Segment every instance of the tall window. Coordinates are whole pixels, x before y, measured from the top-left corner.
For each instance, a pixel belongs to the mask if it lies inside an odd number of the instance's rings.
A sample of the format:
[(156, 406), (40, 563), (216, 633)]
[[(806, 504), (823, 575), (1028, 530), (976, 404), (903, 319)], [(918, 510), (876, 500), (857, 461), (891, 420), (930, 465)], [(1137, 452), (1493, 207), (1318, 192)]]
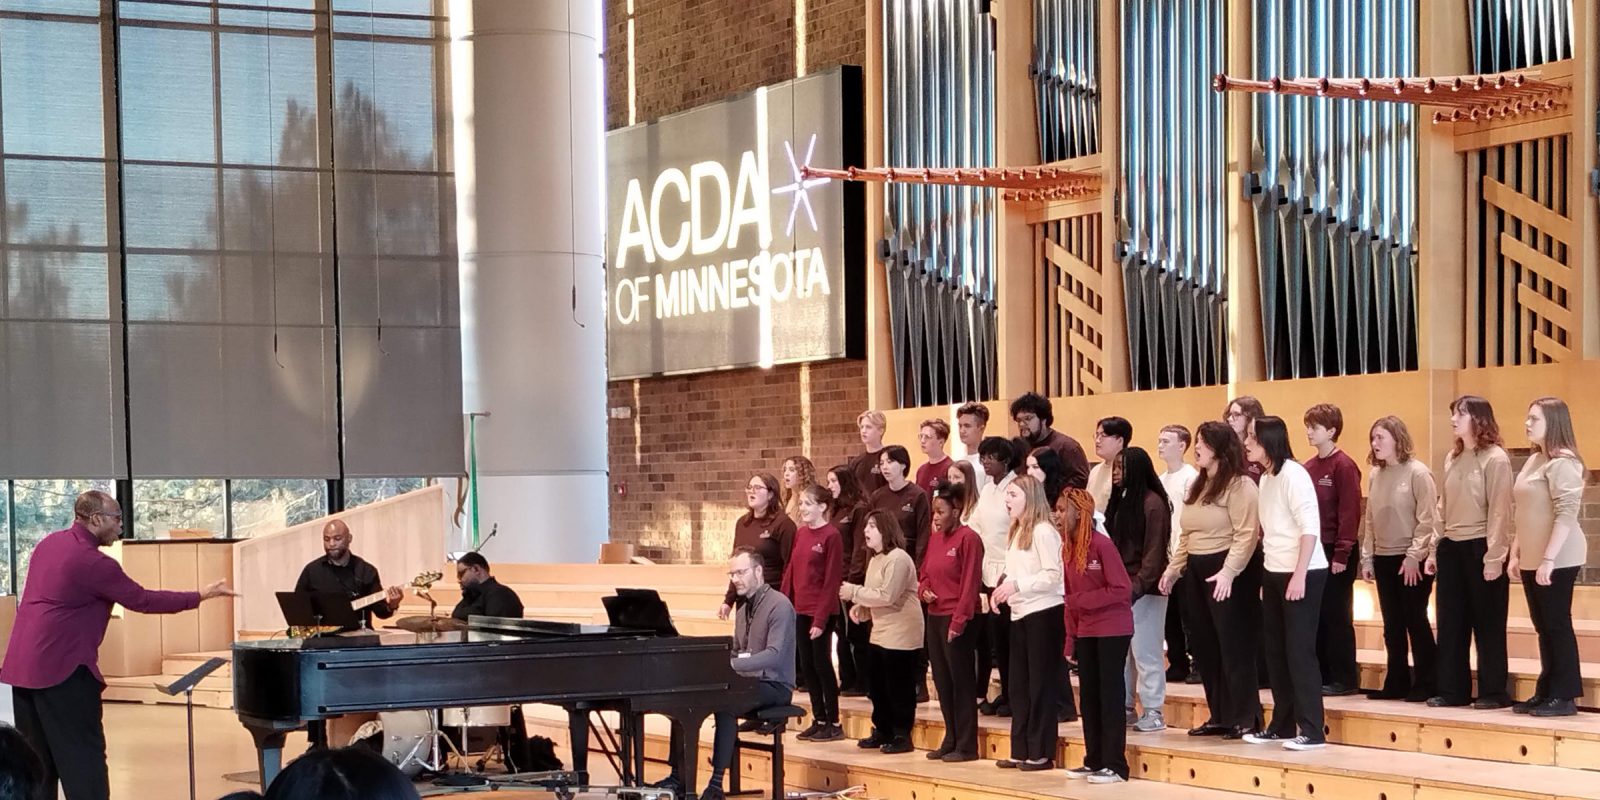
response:
[(71, 495), (96, 482), (63, 478), (93, 476), (132, 481), (128, 528), (142, 538), (191, 527), (237, 536), (254, 535), (326, 514), (329, 481), (461, 472), (460, 359), (445, 0), (0, 0), (0, 410), (0, 484), (19, 500), (0, 521), (0, 588), (17, 582), (33, 541), (71, 521), (45, 490)]
[(13, 516), (10, 521), (17, 548), (14, 557), (16, 568), (15, 590), (19, 591), (24, 587), (29, 563), (34, 546), (50, 533), (70, 526), (74, 520), (73, 507), (77, 496), (84, 491), (99, 490), (115, 494), (115, 484), (110, 480), (90, 479), (86, 480), (20, 480), (12, 482)]

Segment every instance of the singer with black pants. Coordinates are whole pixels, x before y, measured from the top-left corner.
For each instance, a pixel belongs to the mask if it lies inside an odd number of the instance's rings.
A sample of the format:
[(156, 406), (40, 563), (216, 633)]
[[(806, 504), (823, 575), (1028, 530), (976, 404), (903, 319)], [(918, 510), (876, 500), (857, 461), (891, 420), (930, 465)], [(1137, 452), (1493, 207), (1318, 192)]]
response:
[[(1488, 711), (1510, 706), (1506, 634), (1510, 584), (1505, 569), (1513, 532), (1512, 503), (1514, 477), (1490, 403), (1482, 397), (1464, 395), (1451, 403), (1451, 421), (1455, 444), (1445, 463), (1441, 506), (1442, 530), (1435, 554), (1424, 565), (1425, 573), (1436, 573), (1436, 610), (1438, 649), (1437, 695), (1427, 701), (1430, 707), (1472, 706)], [(1473, 700), (1471, 648), (1476, 644), (1477, 700)]]

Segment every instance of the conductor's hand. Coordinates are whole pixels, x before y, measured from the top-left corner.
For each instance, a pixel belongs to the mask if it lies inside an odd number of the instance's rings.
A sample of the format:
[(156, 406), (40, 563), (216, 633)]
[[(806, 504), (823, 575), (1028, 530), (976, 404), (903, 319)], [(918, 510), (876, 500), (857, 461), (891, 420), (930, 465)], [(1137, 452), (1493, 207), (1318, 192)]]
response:
[(403, 598), (403, 593), (400, 587), (394, 586), (387, 589), (385, 595), (385, 599), (390, 609), (393, 610), (398, 608)]
[(240, 595), (230, 589), (225, 580), (218, 580), (202, 588), (199, 593), (202, 601), (218, 597), (236, 597)]

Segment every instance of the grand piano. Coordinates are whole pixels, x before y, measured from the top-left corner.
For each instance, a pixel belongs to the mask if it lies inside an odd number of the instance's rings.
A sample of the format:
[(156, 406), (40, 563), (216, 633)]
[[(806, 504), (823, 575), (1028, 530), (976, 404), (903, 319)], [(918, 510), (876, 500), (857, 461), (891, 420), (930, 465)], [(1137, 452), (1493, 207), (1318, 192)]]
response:
[[(280, 771), (285, 735), (313, 721), (350, 713), (545, 702), (566, 708), (573, 746), (572, 767), (586, 783), (590, 709), (609, 708), (623, 712), (624, 739), (632, 739), (631, 757), (640, 760), (639, 728), (628, 723), (646, 712), (665, 715), (686, 742), (695, 742), (704, 720), (718, 711), (740, 711), (754, 704), (756, 680), (735, 674), (730, 665), (732, 646), (729, 637), (663, 636), (637, 629), (473, 617), (467, 630), (435, 633), (388, 631), (352, 638), (278, 639), (236, 642), (233, 646), (234, 703), (237, 714), (256, 742), (263, 791)], [(677, 768), (686, 786), (697, 786), (698, 747), (685, 747)]]

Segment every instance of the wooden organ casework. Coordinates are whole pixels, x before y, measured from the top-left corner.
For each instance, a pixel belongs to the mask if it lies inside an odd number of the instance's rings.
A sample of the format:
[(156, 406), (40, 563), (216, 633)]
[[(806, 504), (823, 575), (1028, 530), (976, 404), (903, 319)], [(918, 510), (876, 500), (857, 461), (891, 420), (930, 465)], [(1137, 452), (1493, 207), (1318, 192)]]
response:
[[(1472, 391), (1513, 408), (1600, 376), (1596, 98), (1600, 72), (1596, 3), (1489, 0), (1033, 0), (1029, 3), (883, 1), (868, 3), (868, 167), (856, 177), (885, 182), (869, 190), (869, 235), (877, 265), (869, 289), (871, 406), (925, 416), (928, 407), (975, 400), (1003, 404), (1024, 391), (1040, 391), (1084, 415), (1181, 408), (1187, 423), (1214, 416), (1230, 395), (1256, 394), (1284, 405), (1333, 397), (1365, 412), (1435, 414), (1453, 395)], [(1599, 420), (1580, 421), (1580, 439), (1600, 441)], [(1444, 433), (1429, 430), (1418, 444), (1437, 454)]]

